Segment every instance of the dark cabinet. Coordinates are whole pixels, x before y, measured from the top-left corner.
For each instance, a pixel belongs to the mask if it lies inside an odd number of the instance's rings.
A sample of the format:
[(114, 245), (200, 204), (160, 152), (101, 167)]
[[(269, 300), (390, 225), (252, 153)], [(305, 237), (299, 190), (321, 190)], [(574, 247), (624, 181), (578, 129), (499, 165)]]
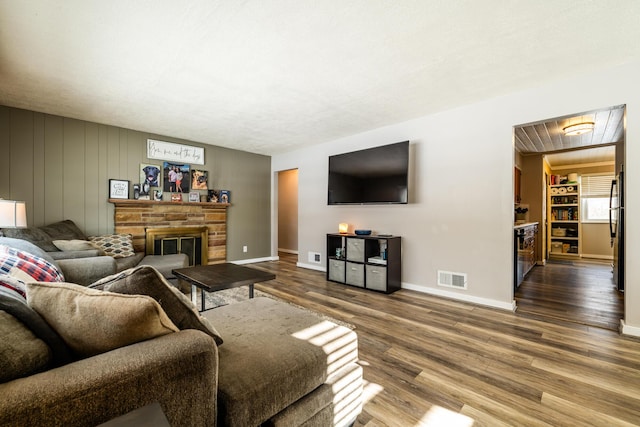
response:
[(515, 288), (519, 287), (525, 276), (536, 264), (535, 249), (536, 251), (536, 235), (538, 231), (538, 227), (537, 223), (531, 223), (533, 224), (518, 227), (514, 229), (515, 254), (514, 267), (515, 278), (514, 280)]
[(391, 293), (401, 288), (401, 238), (397, 236), (366, 236), (347, 234), (327, 234), (327, 280), (352, 286), (388, 293)]

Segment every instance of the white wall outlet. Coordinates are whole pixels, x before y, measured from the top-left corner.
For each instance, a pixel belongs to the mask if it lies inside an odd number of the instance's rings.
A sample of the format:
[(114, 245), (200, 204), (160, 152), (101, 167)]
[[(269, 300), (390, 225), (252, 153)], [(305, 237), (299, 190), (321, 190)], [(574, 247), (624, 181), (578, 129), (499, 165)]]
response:
[(243, 249), (243, 253), (247, 253), (248, 249), (249, 248), (245, 245), (244, 247), (243, 245), (242, 251)]

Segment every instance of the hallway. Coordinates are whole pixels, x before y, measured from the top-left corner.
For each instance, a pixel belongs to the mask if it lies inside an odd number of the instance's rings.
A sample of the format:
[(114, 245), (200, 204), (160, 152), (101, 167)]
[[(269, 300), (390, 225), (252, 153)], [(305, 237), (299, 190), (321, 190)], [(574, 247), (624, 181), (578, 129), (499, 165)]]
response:
[(617, 331), (624, 314), (624, 294), (617, 291), (613, 282), (610, 264), (602, 262), (572, 261), (549, 261), (546, 266), (537, 266), (532, 269), (515, 293), (518, 308), (515, 313), (525, 317), (543, 319), (549, 322), (564, 324), (571, 323), (608, 329)]

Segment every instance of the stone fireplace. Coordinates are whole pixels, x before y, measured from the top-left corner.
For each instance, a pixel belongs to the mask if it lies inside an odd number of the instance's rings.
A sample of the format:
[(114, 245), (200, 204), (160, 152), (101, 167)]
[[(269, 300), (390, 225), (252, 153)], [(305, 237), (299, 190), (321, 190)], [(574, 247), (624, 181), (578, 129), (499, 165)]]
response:
[[(114, 220), (116, 233), (127, 233), (133, 235), (133, 243), (135, 251), (141, 251), (147, 254), (158, 253), (155, 249), (156, 245), (164, 246), (170, 252), (174, 247), (191, 246), (198, 244), (201, 248), (199, 253), (188, 249), (192, 254), (191, 258), (201, 260), (195, 264), (211, 264), (226, 262), (226, 215), (229, 204), (221, 203), (187, 202), (163, 202), (144, 200), (108, 199), (115, 207)], [(150, 233), (152, 237), (152, 243), (147, 239)]]

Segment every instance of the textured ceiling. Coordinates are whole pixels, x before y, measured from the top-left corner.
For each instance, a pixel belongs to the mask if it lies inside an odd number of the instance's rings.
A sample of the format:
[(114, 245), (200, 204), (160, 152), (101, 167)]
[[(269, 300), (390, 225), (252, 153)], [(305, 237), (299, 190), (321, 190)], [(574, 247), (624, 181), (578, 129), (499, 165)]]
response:
[(372, 1), (368, 0), (281, 1), (67, 0), (62, 1), (0, 0), (0, 104), (134, 129), (258, 153), (275, 154), (326, 141), (541, 84), (548, 81), (640, 58), (640, 2), (635, 0), (541, 0), (537, 1), (473, 0)]

